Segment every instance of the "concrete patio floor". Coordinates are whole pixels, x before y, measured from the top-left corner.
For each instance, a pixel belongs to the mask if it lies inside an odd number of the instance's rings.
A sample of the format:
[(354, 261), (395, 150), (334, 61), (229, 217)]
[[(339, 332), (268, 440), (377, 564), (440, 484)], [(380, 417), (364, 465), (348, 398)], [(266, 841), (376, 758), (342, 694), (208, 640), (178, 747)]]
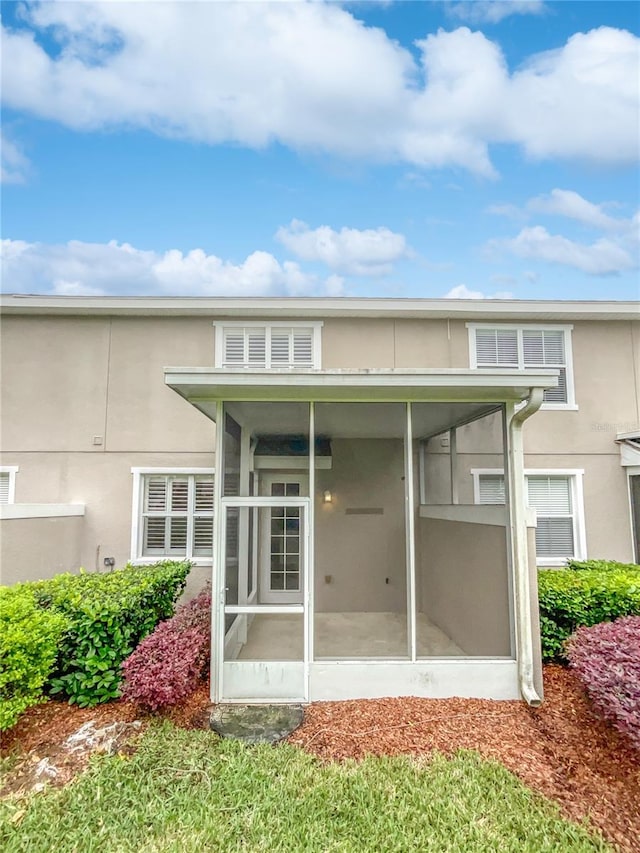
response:
[[(331, 659), (342, 658), (352, 659), (363, 658), (408, 658), (406, 615), (392, 612), (369, 613), (365, 612), (315, 613), (314, 657)], [(237, 660), (303, 660), (303, 615), (278, 615), (266, 614), (255, 616), (249, 630), (247, 642), (242, 648)], [(419, 613), (417, 619), (417, 649), (419, 657), (464, 656), (465, 652), (423, 614)]]

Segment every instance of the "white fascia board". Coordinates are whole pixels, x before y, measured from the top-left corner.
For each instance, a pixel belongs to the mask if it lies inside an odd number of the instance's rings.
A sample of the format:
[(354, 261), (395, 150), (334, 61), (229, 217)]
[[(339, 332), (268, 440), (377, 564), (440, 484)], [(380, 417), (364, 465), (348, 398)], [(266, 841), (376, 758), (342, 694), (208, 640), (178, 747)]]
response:
[(0, 519), (19, 519), (85, 516), (85, 504), (25, 504), (15, 503), (0, 505)]
[(551, 388), (557, 385), (559, 373), (555, 370), (494, 370), (486, 371), (469, 369), (359, 370), (302, 371), (298, 370), (264, 370), (257, 372), (245, 370), (220, 370), (208, 368), (170, 368), (165, 368), (165, 383), (190, 401), (218, 399), (233, 400), (269, 400), (314, 399), (326, 401), (351, 399), (392, 400), (484, 401), (521, 400), (528, 396), (532, 388)]
[(476, 320), (510, 320), (529, 319), (553, 322), (564, 319), (631, 320), (640, 318), (640, 301), (470, 300), (448, 299), (407, 299), (328, 297), (233, 298), (207, 297), (74, 297), (8, 294), (0, 297), (0, 310), (6, 314), (24, 314), (136, 316), (209, 316), (213, 319), (224, 318), (279, 318), (380, 317)]

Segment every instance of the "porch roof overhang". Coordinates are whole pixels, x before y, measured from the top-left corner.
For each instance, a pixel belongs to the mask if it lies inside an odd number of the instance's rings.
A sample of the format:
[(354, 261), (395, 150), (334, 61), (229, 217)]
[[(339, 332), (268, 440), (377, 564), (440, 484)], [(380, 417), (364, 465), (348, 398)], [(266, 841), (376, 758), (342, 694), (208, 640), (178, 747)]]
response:
[(618, 434), (616, 438), (616, 442), (619, 446), (620, 450), (620, 464), (624, 467), (640, 467), (640, 428), (631, 432)]
[(347, 369), (325, 370), (266, 370), (254, 371), (235, 369), (168, 367), (165, 371), (165, 383), (210, 418), (215, 419), (216, 401), (246, 401), (385, 402), (408, 402), (468, 403), (470, 419), (483, 416), (506, 402), (518, 403), (528, 398), (533, 390), (557, 387), (558, 370), (468, 369)]

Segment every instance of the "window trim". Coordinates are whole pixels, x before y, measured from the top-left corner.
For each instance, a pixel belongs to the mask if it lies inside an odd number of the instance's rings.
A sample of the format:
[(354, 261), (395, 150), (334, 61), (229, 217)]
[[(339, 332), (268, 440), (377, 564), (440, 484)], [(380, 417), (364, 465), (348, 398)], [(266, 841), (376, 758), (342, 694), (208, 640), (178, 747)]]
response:
[[(312, 367), (307, 369), (321, 369), (321, 330), (324, 324), (322, 321), (252, 321), (232, 320), (234, 321), (214, 321), (213, 326), (215, 330), (214, 343), (214, 368), (224, 369), (223, 332), (224, 328), (259, 328), (263, 329), (278, 328), (304, 328), (312, 330)], [(262, 371), (270, 369), (284, 369), (289, 370), (306, 368), (268, 368), (256, 366), (252, 368), (232, 368), (238, 369)]]
[(15, 495), (16, 475), (19, 470), (19, 466), (0, 466), (0, 474), (8, 474), (8, 492), (7, 503), (6, 505), (15, 503)]
[(565, 360), (567, 399), (566, 403), (556, 402), (543, 402), (540, 410), (566, 410), (575, 411), (579, 409), (575, 397), (572, 340), (573, 324), (501, 323), (475, 323), (467, 322), (466, 326), (468, 330), (469, 354), (469, 364), (472, 369), (478, 369), (476, 334), (476, 330), (514, 330), (519, 333), (517, 337), (518, 357), (518, 367), (513, 369), (525, 370), (537, 368), (529, 368), (524, 364), (523, 343), (522, 331), (562, 331), (564, 335)]
[[(583, 487), (584, 469), (571, 469), (528, 468), (524, 469), (525, 481), (528, 476), (556, 476), (569, 478), (573, 509), (574, 555), (570, 559), (581, 560), (587, 559), (586, 533), (584, 505), (584, 491)], [(474, 504), (480, 505), (480, 477), (484, 475), (504, 475), (504, 468), (471, 468), (470, 472), (473, 479), (473, 490)], [(564, 558), (536, 556), (536, 564), (541, 567), (558, 566), (563, 562)], [(528, 494), (527, 488), (525, 483), (525, 493)]]
[[(155, 563), (165, 558), (161, 555), (147, 556), (142, 555), (142, 538), (144, 526), (142, 522), (143, 501), (144, 497), (143, 478), (147, 476), (157, 475), (166, 476), (196, 476), (209, 475), (215, 478), (216, 468), (168, 467), (131, 467), (131, 473), (133, 477), (132, 500), (132, 522), (131, 529), (130, 562), (135, 565), (146, 565)], [(194, 565), (212, 565), (213, 555), (207, 557), (189, 556), (187, 546), (187, 552), (184, 556), (166, 555), (166, 558), (190, 560)]]

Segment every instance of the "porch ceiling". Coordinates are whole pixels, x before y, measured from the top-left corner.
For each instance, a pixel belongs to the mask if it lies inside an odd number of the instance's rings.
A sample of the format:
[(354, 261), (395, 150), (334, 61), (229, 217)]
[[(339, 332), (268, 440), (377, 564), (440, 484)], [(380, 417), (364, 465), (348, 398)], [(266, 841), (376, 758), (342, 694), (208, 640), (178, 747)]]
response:
[[(315, 417), (315, 435), (335, 439), (372, 438), (382, 439), (402, 438), (406, 427), (406, 418), (403, 404), (384, 402), (343, 402), (338, 405), (316, 402)], [(245, 402), (228, 402), (226, 410), (236, 421), (249, 428), (253, 434), (262, 436), (295, 434), (307, 435), (309, 427), (309, 415), (308, 404), (303, 402), (277, 402), (279, 403)], [(429, 437), (445, 431), (455, 424), (472, 421), (494, 412), (499, 404), (486, 402), (472, 403), (429, 402), (415, 405), (413, 409), (413, 438)], [(207, 407), (205, 402), (198, 405)]]
[[(299, 370), (265, 370), (257, 371), (172, 367), (165, 369), (165, 383), (209, 417), (215, 419), (216, 401), (246, 401), (287, 402), (312, 400), (318, 402), (404, 402), (465, 403), (470, 415), (477, 417), (494, 409), (498, 403), (523, 401), (533, 388), (548, 388), (557, 386), (559, 373), (555, 370), (539, 370), (531, 371), (496, 369), (492, 370), (453, 369), (441, 370), (427, 369), (325, 370), (321, 371)], [(446, 429), (455, 419), (452, 406), (442, 406), (442, 428)]]

